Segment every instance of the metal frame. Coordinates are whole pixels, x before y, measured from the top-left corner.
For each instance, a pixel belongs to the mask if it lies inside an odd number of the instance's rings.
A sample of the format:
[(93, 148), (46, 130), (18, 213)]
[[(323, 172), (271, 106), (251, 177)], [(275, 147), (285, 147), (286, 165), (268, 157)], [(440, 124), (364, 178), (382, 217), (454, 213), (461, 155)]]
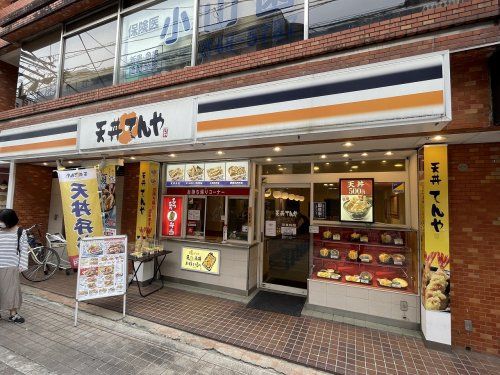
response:
[(198, 34), (199, 12), (199, 0), (194, 0), (193, 22), (192, 39), (191, 60), (191, 66), (196, 66), (196, 61), (198, 48), (197, 46), (198, 38)]
[(305, 40), (309, 39), (309, 0), (304, 0), (304, 23), (303, 21), (304, 29), (304, 34), (303, 39)]

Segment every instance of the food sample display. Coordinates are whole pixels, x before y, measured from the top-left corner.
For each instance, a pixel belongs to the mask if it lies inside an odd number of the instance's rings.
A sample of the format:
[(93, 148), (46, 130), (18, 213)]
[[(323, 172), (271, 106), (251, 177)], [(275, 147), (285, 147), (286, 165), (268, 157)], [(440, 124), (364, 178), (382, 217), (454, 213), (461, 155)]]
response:
[[(350, 284), (354, 283), (368, 287), (407, 293), (417, 293), (416, 265), (413, 260), (416, 256), (409, 244), (416, 240), (416, 233), (412, 231), (400, 230), (364, 229), (357, 228), (320, 226), (319, 233), (314, 235), (313, 259), (313, 271), (310, 278)], [(429, 303), (436, 303), (440, 297), (436, 286), (433, 290), (429, 290)], [(443, 285), (439, 284), (442, 290)], [(431, 296), (431, 292), (436, 294)]]

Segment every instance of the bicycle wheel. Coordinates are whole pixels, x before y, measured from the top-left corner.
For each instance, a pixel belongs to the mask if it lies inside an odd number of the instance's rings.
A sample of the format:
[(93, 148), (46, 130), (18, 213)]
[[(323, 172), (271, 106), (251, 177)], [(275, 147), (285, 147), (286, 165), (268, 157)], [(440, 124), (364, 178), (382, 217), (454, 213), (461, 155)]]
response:
[[(60, 262), (60, 258), (58, 254), (54, 249), (43, 246), (32, 250), (34, 254), (30, 253), (30, 257), (28, 265), (28, 269), (22, 272), (23, 277), (30, 281), (34, 282), (38, 282), (46, 280), (50, 278), (59, 268)], [(36, 260), (33, 256), (33, 254), (36, 256)]]

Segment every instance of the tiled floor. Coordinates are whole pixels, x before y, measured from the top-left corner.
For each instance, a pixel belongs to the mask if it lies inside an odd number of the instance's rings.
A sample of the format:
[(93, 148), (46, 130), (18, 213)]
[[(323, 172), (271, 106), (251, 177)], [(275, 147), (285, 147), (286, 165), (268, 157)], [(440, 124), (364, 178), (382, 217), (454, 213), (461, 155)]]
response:
[[(496, 358), (477, 355), (465, 352), (445, 353), (426, 349), (420, 338), (382, 330), (307, 316), (295, 317), (245, 308), (244, 301), (235, 301), (176, 288), (168, 287), (146, 298), (141, 298), (133, 286), (129, 291), (127, 299), (127, 314), (234, 345), (250, 349), (323, 370), (345, 374), (500, 374), (500, 361)], [(75, 281), (73, 276), (67, 277), (62, 274), (57, 277), (34, 286), (70, 297), (74, 296)], [(109, 298), (95, 301), (91, 303), (117, 311), (121, 309), (121, 298)]]

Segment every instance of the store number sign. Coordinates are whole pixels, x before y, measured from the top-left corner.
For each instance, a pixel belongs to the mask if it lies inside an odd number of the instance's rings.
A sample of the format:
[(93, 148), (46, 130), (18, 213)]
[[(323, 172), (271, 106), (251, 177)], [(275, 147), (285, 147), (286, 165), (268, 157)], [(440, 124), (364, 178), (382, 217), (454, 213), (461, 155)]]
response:
[(204, 249), (188, 247), (183, 247), (182, 250), (181, 269), (186, 270), (192, 271), (212, 274), (219, 275), (220, 271), (220, 251), (211, 249)]
[(340, 203), (341, 221), (373, 223), (374, 219), (373, 208), (373, 195), (374, 179), (340, 179), (341, 195)]
[(168, 237), (181, 237), (182, 220), (183, 198), (182, 196), (165, 196), (163, 199), (163, 207), (162, 230), (162, 235)]

